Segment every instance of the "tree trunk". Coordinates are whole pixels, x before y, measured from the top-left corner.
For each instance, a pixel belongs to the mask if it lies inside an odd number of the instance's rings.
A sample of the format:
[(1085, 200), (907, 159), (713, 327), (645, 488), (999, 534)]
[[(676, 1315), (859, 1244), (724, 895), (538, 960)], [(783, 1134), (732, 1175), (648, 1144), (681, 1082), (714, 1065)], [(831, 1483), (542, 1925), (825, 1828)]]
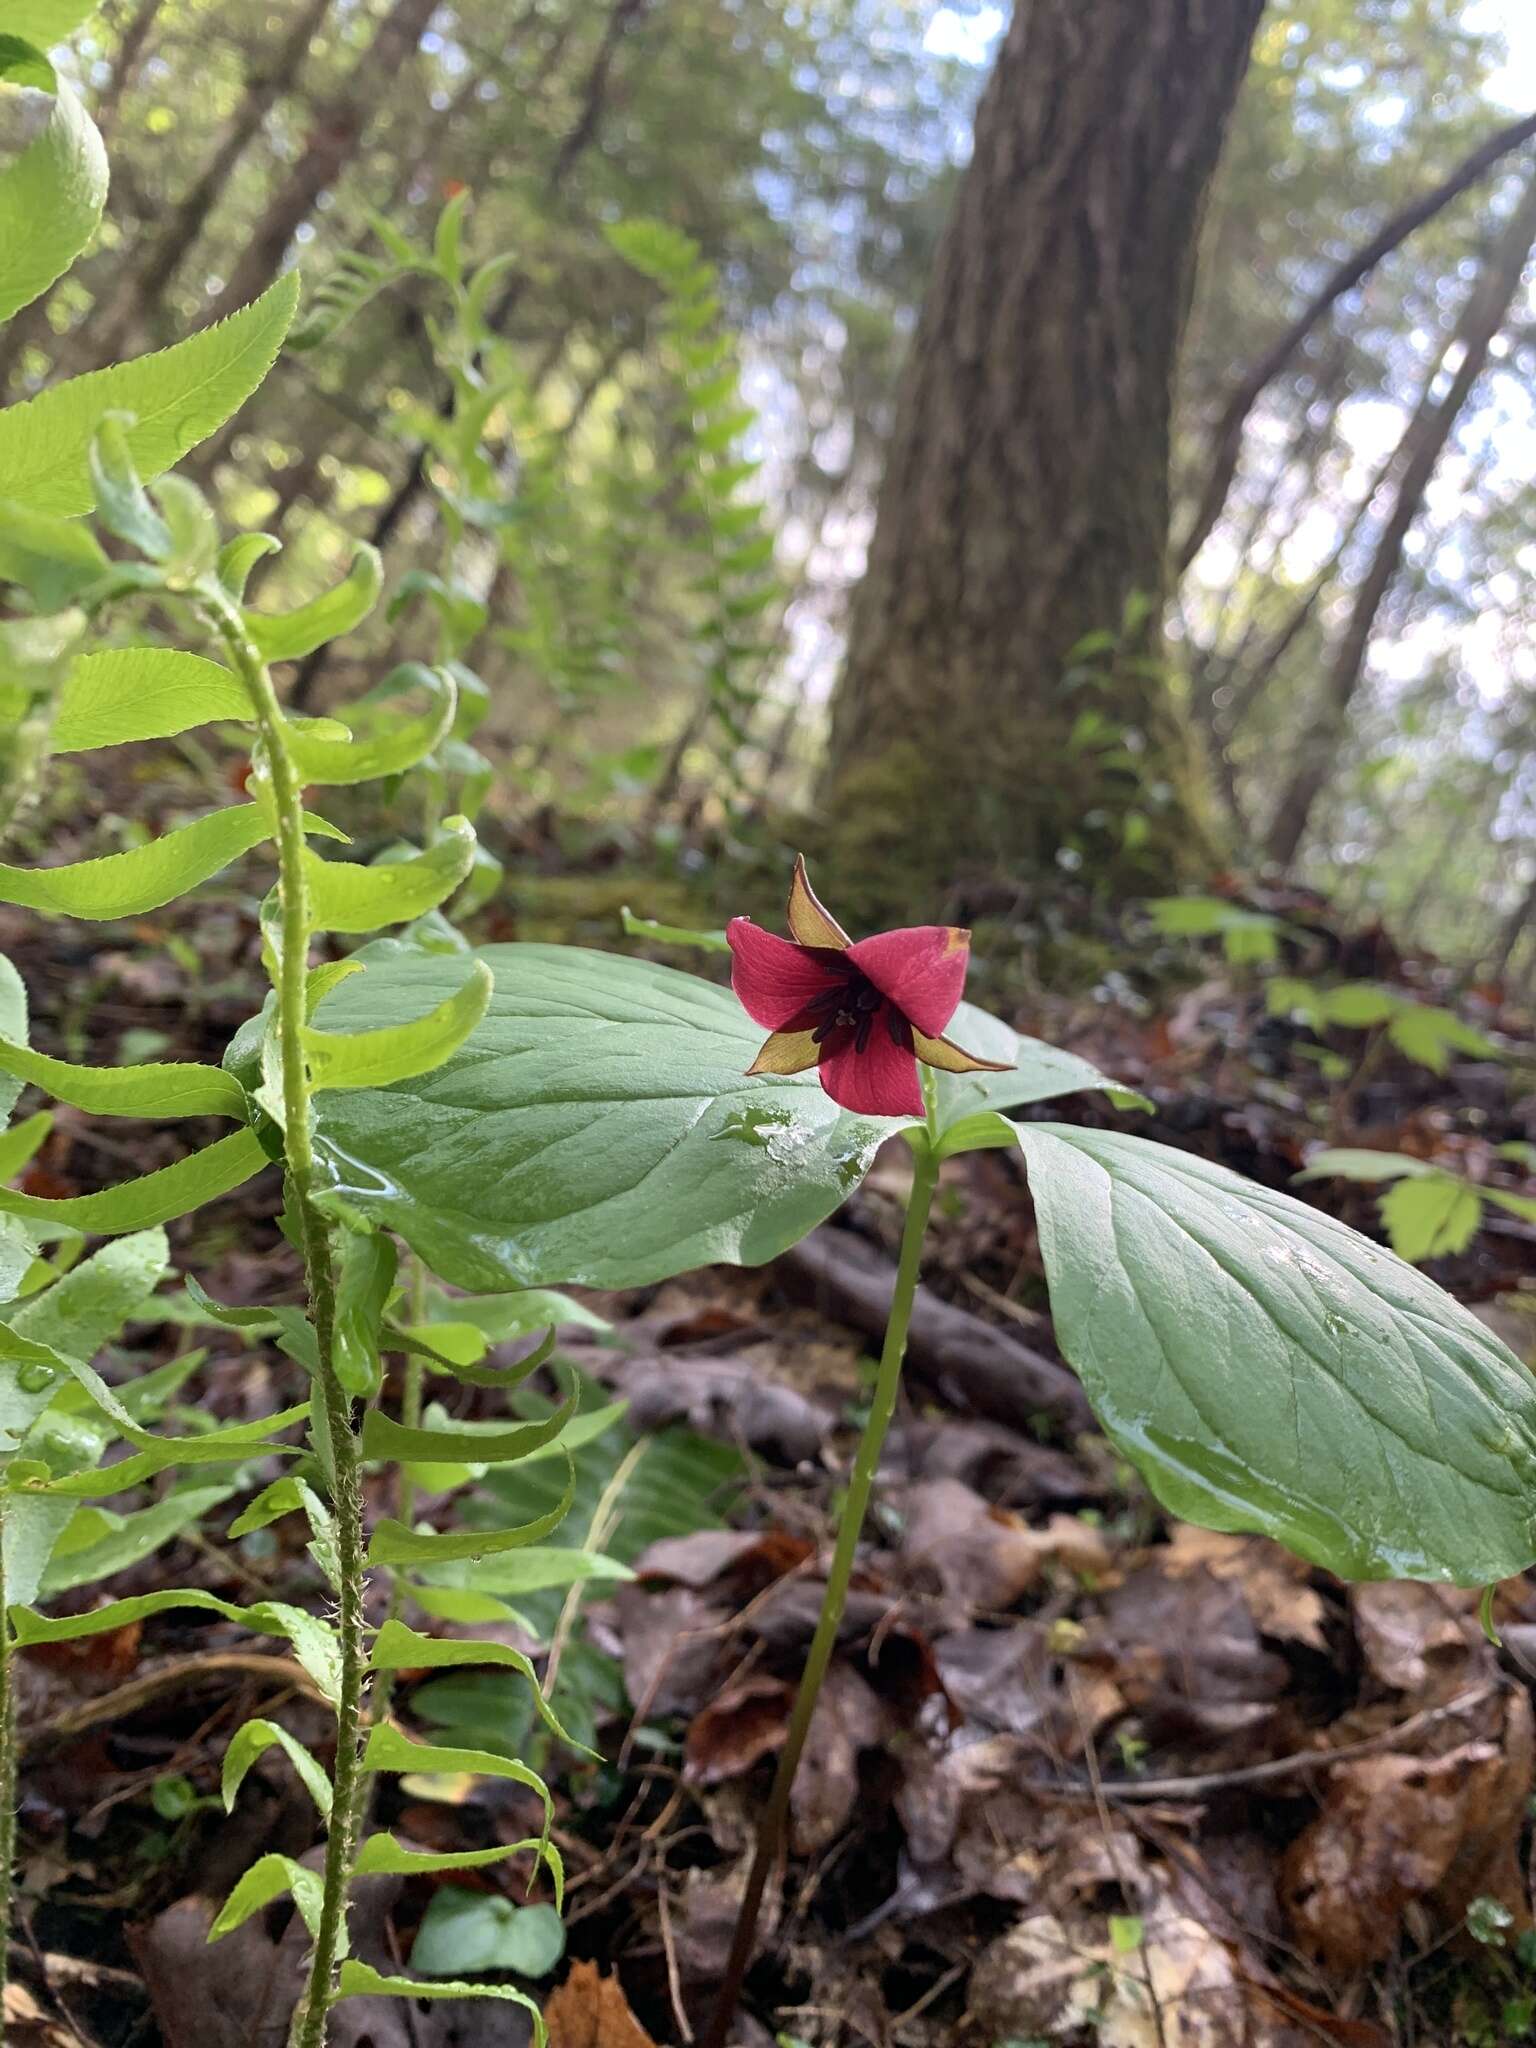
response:
[(111, 141), (123, 97), (131, 86), (146, 55), (148, 42), (163, 0), (139, 0), (137, 7), (124, 24), (112, 56), (110, 74), (92, 109), (93, 118), (104, 140)]
[(1482, 267), (1459, 319), (1454, 340), (1461, 345), (1461, 359), (1444, 397), (1433, 399), (1429, 387), (1408, 427), (1400, 449), (1401, 475), (1391, 510), (1359, 588), (1323, 686), (1323, 700), (1302, 739), (1298, 761), (1276, 807), (1267, 842), (1267, 855), (1283, 869), (1292, 865), (1305, 836), (1314, 805), (1328, 781), (1346, 730), (1350, 705), (1363, 673), (1378, 614), (1398, 575), (1408, 535), (1417, 521), (1429, 483), (1461, 412), (1485, 366), (1491, 343), (1506, 319), (1536, 237), (1536, 164), (1531, 165), (1526, 189)]
[(375, 109), (387, 103), (391, 92), (410, 89), (400, 75), (436, 10), (437, 0), (394, 0), (363, 56), (355, 64), (342, 91), (319, 111), (304, 148), (269, 201), (260, 224), (207, 315), (209, 322), (225, 317), (253, 299), (277, 273), (296, 231), (308, 218), (321, 194), (336, 182), (354, 154)]
[(1204, 198), (1264, 1), (1251, 0), (1020, 0), (977, 115), (974, 153), (941, 244), (902, 387), (867, 570), (853, 604), (847, 660), (835, 699), (826, 806), (841, 901), (862, 892), (861, 913), (907, 910), (975, 861), (1040, 875), (1078, 854), (1095, 878), (1124, 888), (1188, 865), (1201, 842), (1192, 747), (1173, 706), (1160, 656), (1169, 517), (1170, 396)]
[(178, 268), (199, 239), (209, 215), (226, 190), (232, 174), (274, 106), (294, 88), (312, 40), (331, 5), (331, 0), (305, 0), (287, 34), (265, 62), (257, 61), (247, 79), (241, 100), (206, 165), (166, 218), (156, 241), (126, 265), (113, 295), (84, 330), (95, 360), (112, 363), (122, 357), (147, 321)]

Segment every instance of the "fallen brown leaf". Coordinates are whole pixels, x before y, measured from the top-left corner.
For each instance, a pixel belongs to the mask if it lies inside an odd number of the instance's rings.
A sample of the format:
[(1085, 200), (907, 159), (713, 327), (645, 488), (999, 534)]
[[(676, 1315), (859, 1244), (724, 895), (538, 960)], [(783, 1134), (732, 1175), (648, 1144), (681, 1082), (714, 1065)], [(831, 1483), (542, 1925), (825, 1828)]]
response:
[(809, 1855), (829, 1845), (851, 1819), (858, 1798), (860, 1754), (879, 1745), (887, 1732), (887, 1714), (881, 1699), (856, 1669), (845, 1663), (834, 1663), (827, 1673), (815, 1709), (795, 1777), (791, 1801), (793, 1841), (796, 1852)]
[(934, 1479), (912, 1487), (907, 1496), (903, 1556), (909, 1564), (935, 1577), (944, 1596), (962, 1603), (967, 1611), (1007, 1609), (1040, 1580), (1052, 1562), (1079, 1573), (1101, 1575), (1109, 1570), (1113, 1557), (1101, 1531), (1071, 1516), (1055, 1514), (1044, 1529), (1036, 1529), (1006, 1510), (993, 1507), (958, 1479)]
[(1351, 1976), (1390, 1954), (1401, 1936), (1403, 1910), (1414, 1901), (1424, 1901), (1439, 1933), (1459, 1927), (1470, 1899), (1484, 1893), (1499, 1899), (1520, 1928), (1531, 1924), (1518, 1858), (1518, 1844), (1531, 1782), (1531, 1722), (1529, 1704), (1523, 1697), (1506, 1712), (1504, 1741), (1470, 1741), (1440, 1757), (1385, 1756), (1361, 1758), (1332, 1770), (1323, 1811), (1286, 1851), (1280, 1893), (1297, 1941), (1330, 1971)]
[(693, 1784), (710, 1785), (739, 1775), (783, 1744), (795, 1688), (786, 1682), (765, 1674), (753, 1674), (730, 1683), (692, 1719), (685, 1740), (685, 1775)]
[(1029, 1916), (982, 1951), (972, 1975), (967, 2017), (979, 2038), (1075, 2036), (1079, 2028), (1101, 2048), (1304, 2048), (1310, 2037), (1284, 2019), (1246, 1983), (1232, 1950), (1197, 1920), (1156, 1898), (1141, 1916), (1141, 1942), (1118, 1948), (1102, 1915), (1041, 1913)]
[(543, 2009), (550, 2048), (656, 2048), (656, 2044), (636, 2019), (617, 1979), (603, 1977), (594, 1963), (576, 1961), (565, 1982), (552, 1993)]
[(1163, 1557), (1163, 1571), (1177, 1576), (1202, 1566), (1217, 1578), (1237, 1581), (1259, 1633), (1275, 1639), (1296, 1641), (1322, 1652), (1329, 1648), (1323, 1626), (1327, 1611), (1323, 1598), (1311, 1582), (1313, 1567), (1264, 1538), (1205, 1530), (1186, 1523), (1172, 1524), (1169, 1543)]
[(1389, 1581), (1351, 1586), (1348, 1595), (1362, 1654), (1370, 1673), (1383, 1686), (1409, 1696), (1416, 1706), (1436, 1704), (1462, 1691), (1493, 1665), (1493, 1649), (1480, 1630), (1477, 1617), (1478, 1591), (1416, 1582)]

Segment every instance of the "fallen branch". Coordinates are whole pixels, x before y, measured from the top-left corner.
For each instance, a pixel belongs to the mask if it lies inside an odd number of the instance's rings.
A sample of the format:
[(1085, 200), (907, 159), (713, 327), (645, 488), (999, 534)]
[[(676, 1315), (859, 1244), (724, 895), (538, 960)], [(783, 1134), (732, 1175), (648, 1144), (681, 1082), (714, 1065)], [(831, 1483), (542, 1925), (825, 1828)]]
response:
[[(907, 1367), (952, 1407), (1025, 1429), (1041, 1413), (1070, 1434), (1096, 1428), (1080, 1384), (1069, 1370), (1005, 1331), (919, 1286), (908, 1333)], [(883, 1331), (894, 1286), (895, 1268), (879, 1251), (851, 1232), (823, 1226), (783, 1255), (777, 1265), (792, 1287), (838, 1321), (874, 1338)]]

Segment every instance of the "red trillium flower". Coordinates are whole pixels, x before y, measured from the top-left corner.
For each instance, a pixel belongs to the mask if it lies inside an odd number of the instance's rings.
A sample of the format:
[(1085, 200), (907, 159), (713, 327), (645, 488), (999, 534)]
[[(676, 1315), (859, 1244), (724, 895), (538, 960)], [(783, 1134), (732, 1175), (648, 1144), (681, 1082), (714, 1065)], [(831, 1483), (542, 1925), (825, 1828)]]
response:
[(960, 1001), (968, 964), (970, 932), (959, 928), (931, 926), (893, 930), (854, 943), (818, 900), (807, 881), (803, 858), (797, 858), (788, 903), (789, 941), (738, 916), (725, 929), (733, 957), (731, 986), (749, 1015), (771, 1033), (748, 1074), (791, 1075), (817, 1067), (823, 1088), (839, 1105), (861, 1114), (920, 1117), (925, 1113), (917, 1060), (947, 1072), (1004, 1071), (1008, 1064), (974, 1057), (942, 1035)]

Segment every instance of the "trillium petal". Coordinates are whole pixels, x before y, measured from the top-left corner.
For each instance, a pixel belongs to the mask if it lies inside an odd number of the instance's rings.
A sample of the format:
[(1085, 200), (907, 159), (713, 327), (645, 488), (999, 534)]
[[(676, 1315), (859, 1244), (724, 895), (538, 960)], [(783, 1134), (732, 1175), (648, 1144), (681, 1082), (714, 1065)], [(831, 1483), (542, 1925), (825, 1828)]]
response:
[(824, 1054), (820, 1064), (820, 1080), (827, 1094), (844, 1108), (865, 1115), (923, 1117), (924, 1104), (915, 1056), (908, 1046), (894, 1042), (883, 1013), (877, 1018), (863, 1052), (855, 1051), (851, 1039), (845, 1035), (838, 1049)]
[(797, 1074), (816, 1066), (821, 1056), (821, 1047), (811, 1030), (792, 1031), (776, 1030), (771, 1034), (746, 1072), (748, 1076)]
[(900, 1009), (914, 1028), (936, 1038), (942, 1033), (960, 1002), (968, 965), (970, 932), (961, 928), (929, 926), (894, 930), (864, 939), (851, 947), (846, 956), (888, 1000)]
[(852, 944), (848, 935), (822, 904), (809, 884), (803, 856), (797, 855), (787, 904), (787, 921), (792, 938), (803, 945), (845, 950)]
[(914, 1029), (913, 1041), (916, 1057), (931, 1067), (951, 1073), (963, 1073), (981, 1071), (1009, 1071), (1012, 1063), (987, 1060), (970, 1054), (945, 1037), (927, 1035)]
[(838, 976), (812, 951), (768, 932), (742, 916), (729, 921), (725, 933), (732, 952), (732, 990), (754, 1021), (772, 1032), (786, 1026), (811, 1000), (838, 985)]

